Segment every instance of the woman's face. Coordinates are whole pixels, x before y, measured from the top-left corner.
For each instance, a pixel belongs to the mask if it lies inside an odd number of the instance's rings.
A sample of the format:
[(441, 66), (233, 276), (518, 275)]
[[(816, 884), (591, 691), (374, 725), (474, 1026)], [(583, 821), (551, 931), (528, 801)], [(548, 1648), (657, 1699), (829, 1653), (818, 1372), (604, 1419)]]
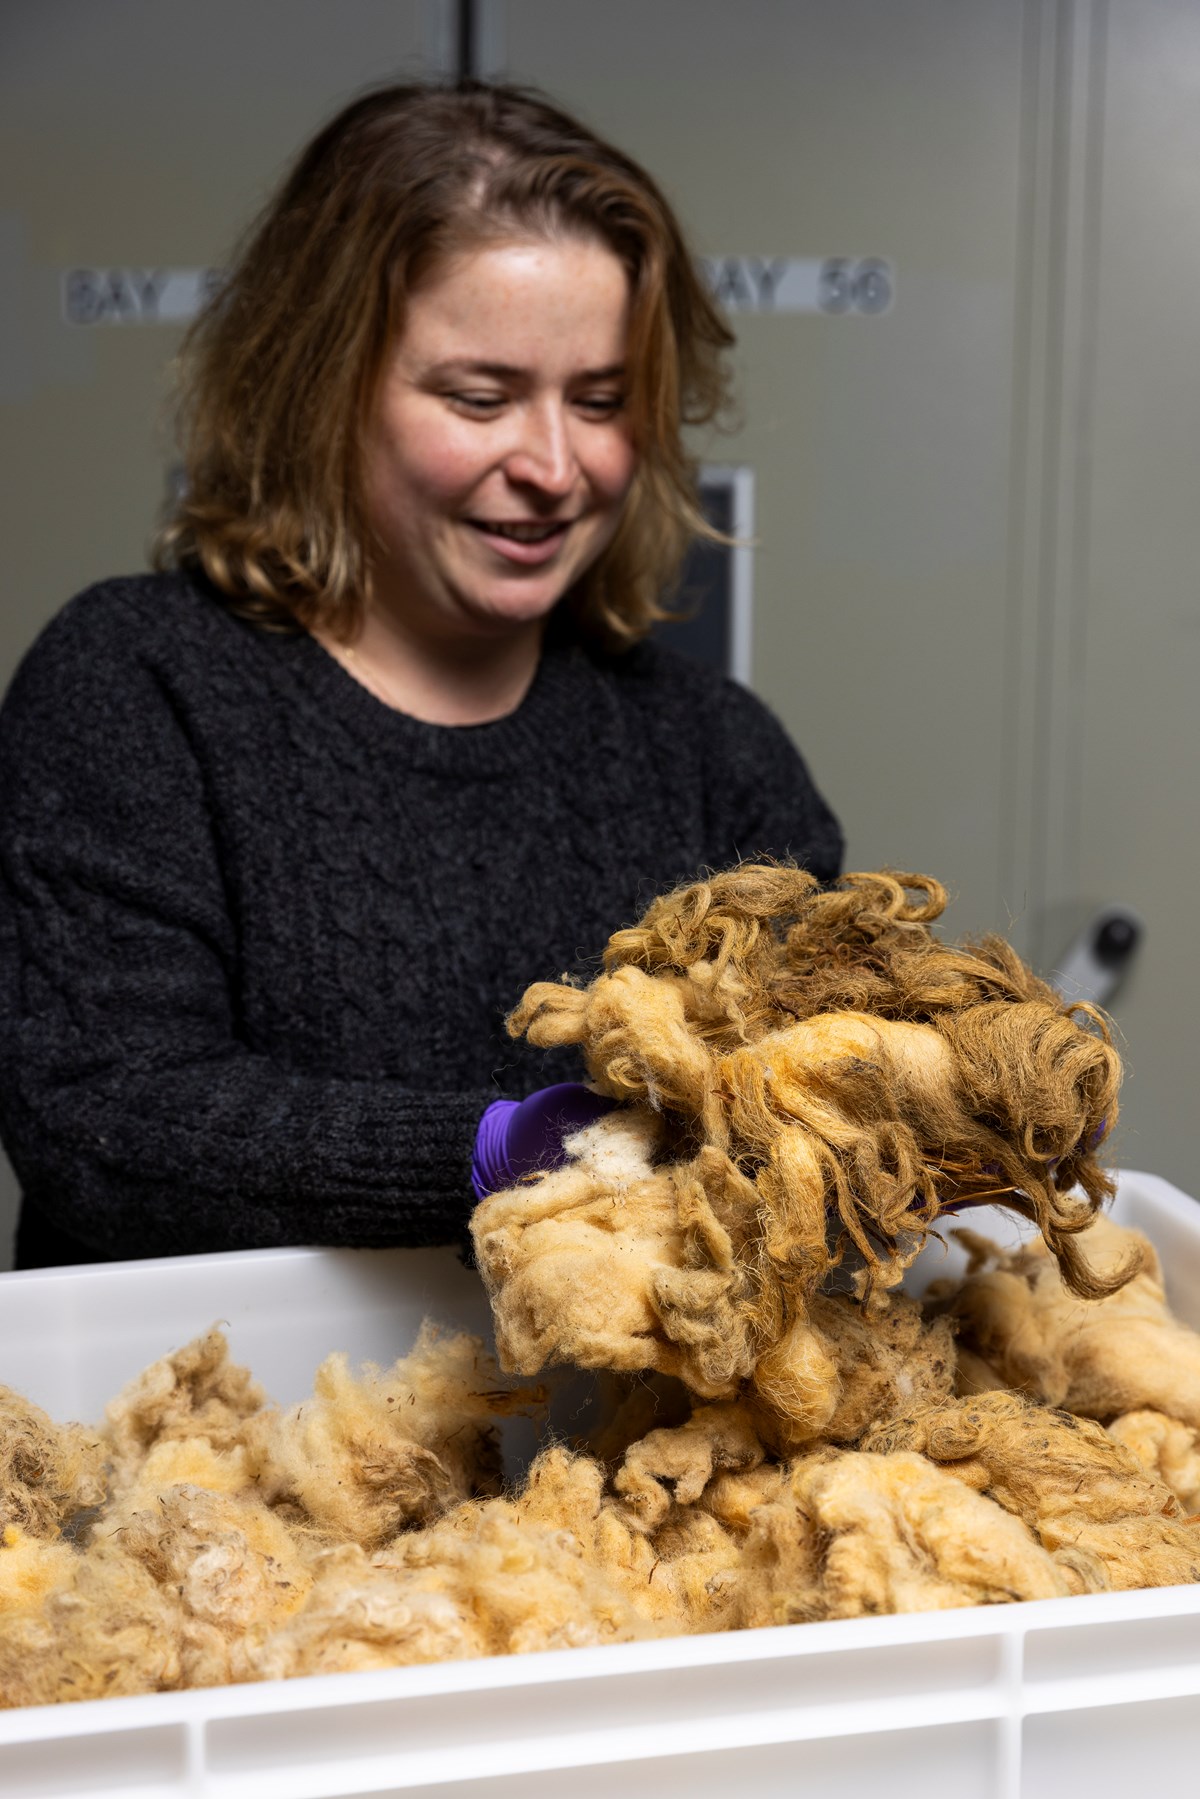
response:
[(624, 267), (610, 250), (594, 240), (512, 241), (456, 257), (410, 297), (403, 332), (385, 367), (367, 438), (366, 487), (376, 602), (409, 627), (445, 634), (487, 636), (541, 621), (613, 538), (636, 467), (625, 405), (629, 286)]

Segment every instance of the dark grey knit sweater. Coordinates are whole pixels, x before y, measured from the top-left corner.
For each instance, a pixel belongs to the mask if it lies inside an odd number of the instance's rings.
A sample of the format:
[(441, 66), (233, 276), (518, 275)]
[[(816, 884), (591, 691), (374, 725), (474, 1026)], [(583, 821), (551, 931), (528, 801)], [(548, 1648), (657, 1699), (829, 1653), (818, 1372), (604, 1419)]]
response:
[(793, 855), (825, 879), (839, 868), (839, 829), (777, 721), (745, 690), (657, 646), (609, 659), (551, 642), (522, 706), (497, 723), (453, 728), (424, 724), (382, 706), (307, 634), (271, 632), (233, 617), (205, 585), (181, 575), (111, 580), (80, 595), (48, 627), (19, 670), (0, 716), (0, 1125), (25, 1196), (18, 1256), (23, 1264), (289, 1244), (416, 1244), (461, 1239), (470, 1206), (468, 1172), (476, 1123), (488, 1101), (582, 1073), (574, 1053), (541, 1053), (509, 1041), (501, 1021), (530, 980), (590, 969), (612, 930), (632, 920), (658, 890), (744, 855)]

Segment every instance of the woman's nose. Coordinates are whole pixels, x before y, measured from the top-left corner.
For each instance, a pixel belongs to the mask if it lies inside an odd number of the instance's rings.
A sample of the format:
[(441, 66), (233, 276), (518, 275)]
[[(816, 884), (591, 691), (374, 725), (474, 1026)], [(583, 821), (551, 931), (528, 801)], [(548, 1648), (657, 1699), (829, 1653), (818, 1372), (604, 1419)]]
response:
[(519, 434), (506, 460), (506, 470), (510, 479), (522, 485), (534, 486), (550, 496), (564, 497), (571, 491), (577, 478), (578, 464), (571, 436), (570, 421), (564, 409), (554, 402), (528, 410), (522, 415)]

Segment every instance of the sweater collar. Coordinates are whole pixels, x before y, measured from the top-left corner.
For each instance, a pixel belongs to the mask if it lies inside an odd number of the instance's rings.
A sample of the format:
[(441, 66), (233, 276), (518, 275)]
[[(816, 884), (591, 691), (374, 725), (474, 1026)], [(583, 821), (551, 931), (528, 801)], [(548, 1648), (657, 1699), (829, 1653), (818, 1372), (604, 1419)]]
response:
[(502, 718), (482, 724), (452, 726), (428, 723), (386, 705), (359, 682), (306, 631), (270, 636), (270, 647), (308, 699), (329, 719), (375, 753), (404, 761), (408, 766), (459, 778), (499, 776), (536, 760), (565, 739), (579, 743), (587, 714), (597, 706), (597, 684), (590, 660), (581, 646), (548, 632), (532, 683), (517, 708)]

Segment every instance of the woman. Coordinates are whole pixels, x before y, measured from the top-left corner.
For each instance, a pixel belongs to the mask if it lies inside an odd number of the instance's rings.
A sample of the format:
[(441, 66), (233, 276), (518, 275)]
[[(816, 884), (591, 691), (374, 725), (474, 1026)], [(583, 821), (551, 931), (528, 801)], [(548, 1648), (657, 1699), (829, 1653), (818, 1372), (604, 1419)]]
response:
[[(644, 641), (697, 519), (679, 428), (718, 410), (728, 334), (699, 284), (670, 208), (638, 166), (535, 96), (472, 83), (458, 90), (395, 87), (346, 109), (306, 149), (184, 349), (187, 491), (160, 542), (157, 574), (103, 582), (52, 621), (19, 670), (0, 719), (1, 1123), (23, 1190), (18, 1266), (295, 1243), (433, 1243), (463, 1236), (479, 1122), (490, 1106), (579, 1073), (573, 1060), (510, 1044), (502, 1019), (531, 979), (581, 965), (657, 889), (743, 854), (793, 855), (827, 879), (839, 866), (838, 828), (778, 723), (744, 689)], [(484, 1130), (485, 1186), (505, 1170)]]

